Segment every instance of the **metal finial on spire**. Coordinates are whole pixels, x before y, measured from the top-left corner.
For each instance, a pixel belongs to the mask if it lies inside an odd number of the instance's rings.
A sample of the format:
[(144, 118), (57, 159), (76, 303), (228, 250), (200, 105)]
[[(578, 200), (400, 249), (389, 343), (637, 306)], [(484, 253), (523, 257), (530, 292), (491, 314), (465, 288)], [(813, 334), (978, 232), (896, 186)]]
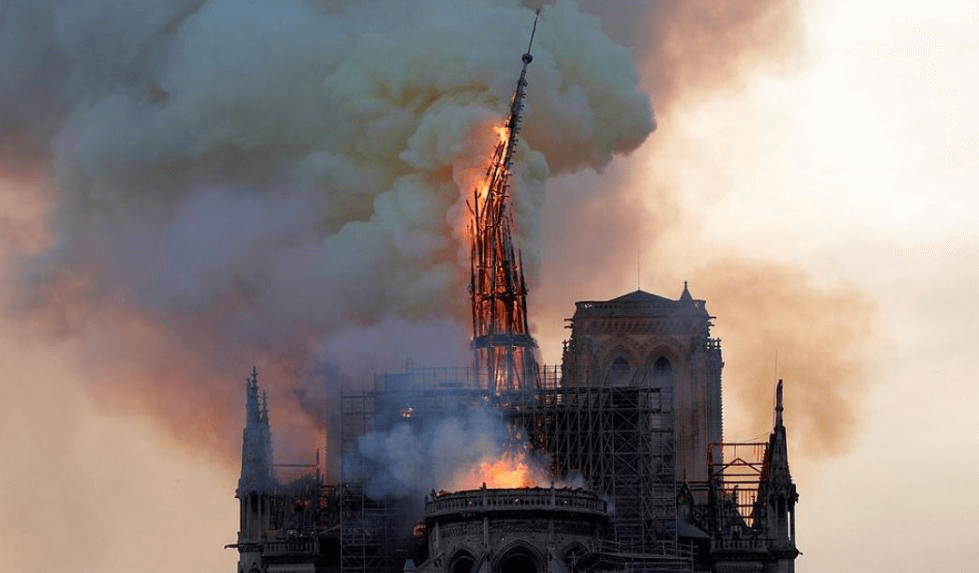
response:
[(506, 171), (511, 167), (513, 154), (516, 146), (521, 120), (521, 113), (524, 107), (525, 89), (527, 85), (526, 77), (527, 67), (533, 60), (531, 52), (533, 42), (536, 32), (536, 28), (541, 9), (537, 9), (527, 52), (522, 55), (523, 66), (512, 98), (510, 110), (506, 125), (507, 132), (506, 143), (503, 155), (502, 165)]
[(533, 59), (531, 52), (531, 50), (536, 31), (536, 28), (540, 13), (541, 9), (539, 7), (535, 12), (535, 18), (530, 39), (528, 46), (527, 52), (522, 56), (522, 60), (525, 64), (529, 64)]

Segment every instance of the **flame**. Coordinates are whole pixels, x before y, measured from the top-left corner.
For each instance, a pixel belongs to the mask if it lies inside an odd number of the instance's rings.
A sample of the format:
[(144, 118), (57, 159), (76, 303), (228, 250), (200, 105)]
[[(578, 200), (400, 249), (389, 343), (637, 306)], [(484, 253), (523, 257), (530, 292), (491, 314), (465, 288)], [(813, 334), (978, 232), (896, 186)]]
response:
[(489, 183), (485, 180), (481, 180), (476, 186), (476, 190), (477, 196), (481, 205), (485, 204), (489, 190)]
[(464, 490), (478, 489), (484, 484), (489, 488), (515, 488), (538, 487), (548, 485), (550, 481), (546, 471), (528, 458), (527, 452), (522, 451), (516, 452), (506, 452), (496, 458), (488, 457), (483, 458), (471, 466), (460, 471), (453, 482), (452, 489), (457, 491)]
[[(491, 164), (495, 160), (497, 165), (502, 162), (497, 156), (500, 152), (500, 146), (505, 146), (508, 140), (508, 131), (505, 124), (493, 125), (493, 130), (496, 134), (498, 139), (496, 153), (490, 154), (491, 160), (486, 164)], [(485, 202), (491, 183), (490, 179), (483, 176), (476, 185), (478, 195), (480, 202)]]
[[(466, 197), (467, 204), (474, 195), (479, 206), (485, 205), (489, 191), (491, 182), (487, 174), (494, 165), (493, 162), (500, 145), (504, 145), (508, 138), (508, 131), (505, 123), (490, 125), (491, 130), (496, 136), (496, 141), (492, 142), (493, 147), (489, 147), (489, 142), (486, 131), (481, 128), (476, 140), (483, 142), (487, 145), (487, 150), (481, 154), (485, 159), (478, 165), (472, 165), (462, 169), (463, 173), (458, 176), (457, 183), (461, 189), (465, 189), (469, 193)], [(461, 219), (459, 236), (473, 240), (474, 225), (472, 209), (476, 205), (470, 205), (470, 211)]]
[(480, 464), (479, 472), (482, 482), (491, 488), (510, 488), (531, 487), (534, 483), (530, 476), (529, 467), (524, 463), (505, 459), (501, 459), (494, 462), (484, 462)]
[(503, 125), (498, 125), (493, 127), (498, 137), (500, 143), (505, 143), (507, 140), (507, 128), (505, 124)]

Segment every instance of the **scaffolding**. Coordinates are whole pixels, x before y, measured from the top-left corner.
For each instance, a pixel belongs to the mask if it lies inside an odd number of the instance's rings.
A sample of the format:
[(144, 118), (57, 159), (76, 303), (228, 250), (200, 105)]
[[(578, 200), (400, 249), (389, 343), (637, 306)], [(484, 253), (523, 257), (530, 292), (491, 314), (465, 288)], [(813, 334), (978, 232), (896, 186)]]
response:
[(660, 553), (669, 549), (666, 545), (676, 540), (676, 492), (672, 397), (670, 389), (643, 387), (559, 387), (538, 391), (533, 401), (521, 410), (512, 412), (512, 417), (522, 417), (536, 448), (550, 455), (555, 477), (572, 481), (579, 476), (595, 491), (608, 496), (612, 504), (614, 541), (631, 553)]
[[(491, 406), (502, 412), (511, 427), (525, 434), (534, 450), (549, 457), (554, 477), (573, 484), (579, 477), (589, 488), (609, 499), (614, 544), (620, 555), (645, 555), (645, 563), (653, 556), (684, 559), (682, 549), (677, 546), (677, 524), (674, 426), (672, 389), (649, 387), (563, 387), (559, 367), (540, 367), (542, 385), (534, 391), (516, 391), (497, 396), (489, 395), (472, 368), (412, 368), (403, 373), (377, 376), (372, 391), (341, 396), (343, 454), (356, 455), (358, 437), (401, 417), (453, 415), (463, 410)], [(344, 551), (365, 553), (355, 545), (368, 540), (344, 534)], [(349, 571), (360, 571), (365, 562), (344, 558)], [(346, 519), (345, 528), (357, 520)], [(360, 507), (369, 507), (364, 497)]]
[(340, 496), (340, 573), (369, 573), (399, 570), (399, 565), (404, 562), (406, 552), (404, 541), (398, 533), (396, 525), (401, 512), (399, 507), (388, 500), (379, 500), (368, 497), (360, 484), (344, 484)]
[(401, 511), (397, 503), (386, 499), (375, 499), (368, 496), (362, 484), (349, 478), (343, 461), (357, 452), (357, 438), (371, 432), (374, 426), (378, 397), (376, 392), (341, 395), (341, 483), (338, 487), (339, 523), (339, 557), (341, 573), (368, 573), (397, 570), (399, 564), (404, 562), (403, 545), (397, 530), (397, 524)]
[(712, 501), (709, 505), (712, 514), (708, 516), (709, 526), (714, 530), (740, 535), (749, 531), (760, 532), (764, 525), (760, 518), (759, 503), (759, 491), (764, 469), (764, 461), (768, 447), (768, 443), (734, 442), (728, 443), (708, 444), (708, 460), (710, 472), (709, 491)]

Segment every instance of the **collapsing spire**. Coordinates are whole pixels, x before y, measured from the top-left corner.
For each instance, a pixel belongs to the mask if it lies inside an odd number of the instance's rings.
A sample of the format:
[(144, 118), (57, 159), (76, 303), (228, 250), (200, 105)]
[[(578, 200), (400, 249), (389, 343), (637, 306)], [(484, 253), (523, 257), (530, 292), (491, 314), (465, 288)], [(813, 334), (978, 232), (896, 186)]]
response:
[(526, 302), (527, 291), (520, 253), (514, 251), (511, 234), (513, 224), (510, 203), (512, 180), (512, 162), (524, 104), (527, 66), (534, 59), (530, 52), (538, 21), (536, 16), (527, 52), (522, 55), (523, 66), (514, 92), (505, 126), (482, 185), (474, 190), (469, 208), (472, 216), (469, 231), (472, 240), (470, 293), (472, 305), (474, 366), (478, 380), (492, 397), (513, 391), (530, 389), (537, 386), (536, 343), (529, 333)]

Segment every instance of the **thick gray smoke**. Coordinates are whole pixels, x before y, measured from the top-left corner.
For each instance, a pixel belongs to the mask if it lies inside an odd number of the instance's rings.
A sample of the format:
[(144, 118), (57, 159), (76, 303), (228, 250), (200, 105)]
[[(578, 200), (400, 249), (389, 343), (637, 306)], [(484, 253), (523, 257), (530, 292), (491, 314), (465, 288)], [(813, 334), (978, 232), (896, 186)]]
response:
[[(38, 175), (22, 192), (50, 191), (51, 211), (46, 223), (51, 246), (20, 254), (21, 308), (48, 328), (106, 347), (88, 358), (95, 379), (126, 373), (111, 391), (154, 411), (188, 436), (203, 428), (234, 445), (239, 419), (223, 419), (250, 360), (279, 367), (265, 382), (288, 388), (296, 370), (326, 359), (349, 371), (366, 367), (348, 356), (371, 356), (371, 371), (394, 367), (419, 346), (440, 349), (423, 358), (457, 361), (464, 344), (465, 198), (494, 141), (515, 84), (534, 13), (518, 1), (458, 0), (332, 2), (324, 0), (208, 0), (151, 2), (92, 0), (68, 3), (38, 0), (0, 7), (0, 152), (3, 171)], [(537, 221), (548, 176), (587, 167), (602, 169), (615, 154), (634, 150), (652, 130), (652, 114), (628, 51), (608, 40), (594, 17), (581, 14), (571, 0), (545, 8), (535, 42), (526, 117), (514, 175), (517, 230), (531, 281), (538, 271)], [(372, 352), (345, 352), (346, 339), (372, 340)], [(143, 355), (156, 356), (166, 366), (138, 367)]]
[[(501, 487), (501, 481), (518, 480), (513, 485), (533, 484), (547, 485), (548, 475), (541, 464), (527, 453), (527, 448), (506, 425), (500, 412), (490, 407), (471, 409), (461, 409), (449, 415), (398, 421), (382, 431), (372, 432), (359, 438), (357, 453), (345, 459), (345, 474), (362, 482), (371, 496), (394, 496), (421, 499), (433, 489), (476, 489), (484, 482), (490, 487)], [(499, 482), (494, 482), (494, 474), (488, 467), (495, 463), (499, 465)]]

